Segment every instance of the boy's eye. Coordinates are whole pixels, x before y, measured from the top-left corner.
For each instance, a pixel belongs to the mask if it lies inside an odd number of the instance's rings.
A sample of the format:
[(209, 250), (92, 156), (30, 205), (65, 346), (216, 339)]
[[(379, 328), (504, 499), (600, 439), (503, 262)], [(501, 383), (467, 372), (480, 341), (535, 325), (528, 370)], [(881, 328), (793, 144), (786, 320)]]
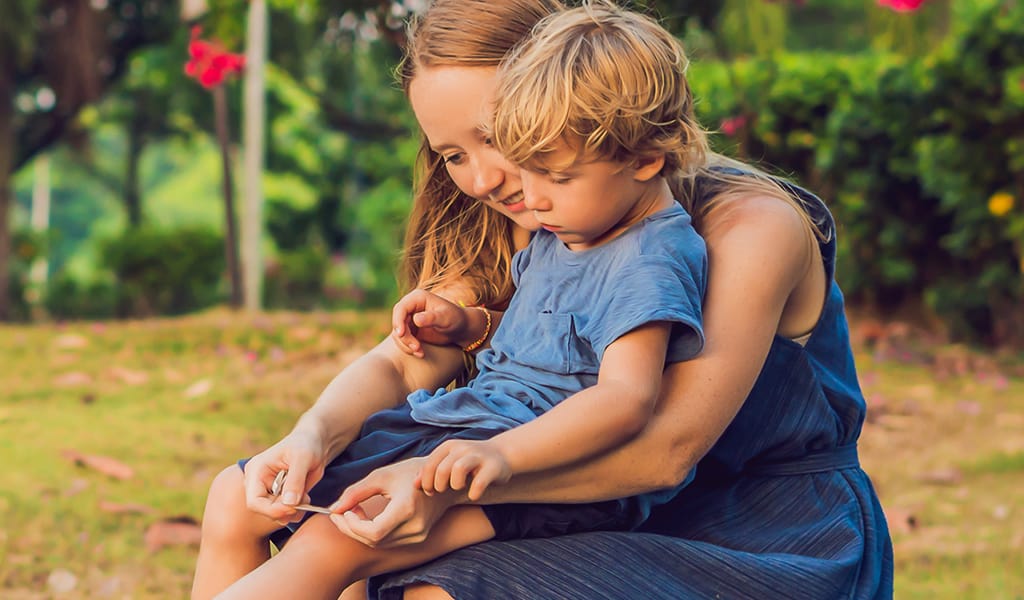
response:
[(485, 145), (489, 146), (493, 146), (493, 138), (489, 136), (485, 136), (483, 141)]
[(566, 176), (552, 174), (549, 177), (550, 181), (555, 184), (560, 185), (569, 183), (571, 180), (571, 178)]

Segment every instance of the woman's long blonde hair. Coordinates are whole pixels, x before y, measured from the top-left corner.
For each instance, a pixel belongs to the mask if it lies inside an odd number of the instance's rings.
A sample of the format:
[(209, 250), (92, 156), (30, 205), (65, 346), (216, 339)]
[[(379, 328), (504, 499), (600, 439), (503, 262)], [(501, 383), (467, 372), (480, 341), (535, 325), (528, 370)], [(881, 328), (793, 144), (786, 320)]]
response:
[[(459, 190), (449, 176), (441, 158), (423, 138), (417, 162), (413, 205), (407, 230), (401, 271), (404, 286), (433, 288), (457, 285), (476, 303), (497, 308), (504, 307), (514, 290), (511, 275), (511, 258), (515, 251), (512, 221)], [(754, 167), (710, 151), (705, 133), (694, 116), (692, 95), (685, 78), (686, 58), (678, 41), (648, 17), (641, 17), (645, 27), (651, 27), (657, 52), (667, 52), (680, 69), (678, 80), (661, 82), (678, 88), (669, 91), (669, 110), (651, 120), (652, 138), (619, 141), (608, 129), (591, 136), (591, 147), (601, 153), (602, 148), (624, 148), (638, 158), (649, 152), (666, 152), (666, 175), (677, 200), (689, 211), (699, 232), (707, 215), (733, 199), (754, 195), (778, 198), (794, 206), (819, 239), (828, 235), (809, 216), (800, 199), (785, 189), (778, 181)], [(435, 0), (423, 15), (410, 24), (405, 57), (398, 70), (399, 81), (408, 94), (409, 84), (420, 69), (441, 66), (499, 67), (514, 48), (533, 34), (533, 41), (551, 33), (546, 28), (566, 6), (557, 0)], [(562, 114), (560, 118), (585, 132), (584, 138), (596, 130), (579, 125), (588, 120), (603, 124), (622, 115), (623, 95), (591, 98), (591, 115)], [(614, 14), (633, 22), (634, 14), (606, 0), (585, 1), (582, 9), (593, 15)], [(551, 117), (543, 113), (532, 117)]]
[[(473, 296), (465, 301), (499, 308), (506, 305), (514, 290), (511, 275), (511, 258), (515, 251), (512, 221), (462, 192), (451, 179), (440, 156), (432, 150), (424, 137), (421, 143), (415, 175), (413, 204), (407, 229), (401, 271), (403, 284), (410, 289), (415, 287), (434, 288), (455, 285)], [(435, 0), (421, 17), (410, 23), (405, 57), (398, 70), (399, 80), (407, 94), (411, 82), (420, 69), (445, 66), (497, 67), (513, 47), (527, 37), (534, 26), (544, 17), (565, 8), (558, 0)]]

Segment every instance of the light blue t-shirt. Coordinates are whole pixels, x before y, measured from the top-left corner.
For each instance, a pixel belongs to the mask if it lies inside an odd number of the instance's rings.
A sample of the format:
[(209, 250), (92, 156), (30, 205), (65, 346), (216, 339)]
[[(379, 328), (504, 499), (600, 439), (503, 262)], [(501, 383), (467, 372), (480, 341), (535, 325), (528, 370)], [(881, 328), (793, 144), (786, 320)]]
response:
[(600, 365), (605, 349), (617, 338), (647, 323), (664, 320), (674, 323), (667, 354), (667, 363), (693, 359), (703, 348), (701, 305), (706, 286), (707, 258), (704, 242), (692, 227), (690, 216), (677, 203), (635, 224), (618, 237), (596, 248), (572, 252), (553, 234), (542, 230), (535, 234), (528, 246), (514, 256), (513, 275), (517, 288), (489, 347), (477, 356), (478, 375), (465, 387), (449, 391), (418, 390), (408, 397), (414, 420), (429, 425), (509, 429), (532, 420), (573, 394), (596, 384)]

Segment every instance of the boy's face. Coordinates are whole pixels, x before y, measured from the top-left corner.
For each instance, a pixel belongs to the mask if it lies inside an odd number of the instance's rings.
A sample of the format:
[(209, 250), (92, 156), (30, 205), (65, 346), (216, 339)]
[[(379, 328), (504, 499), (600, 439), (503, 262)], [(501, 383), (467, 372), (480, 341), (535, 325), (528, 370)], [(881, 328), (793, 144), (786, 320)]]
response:
[(538, 223), (523, 202), (519, 168), (507, 161), (493, 145), (485, 133), (483, 125), (491, 119), (493, 104), (492, 98), (496, 82), (497, 69), (489, 67), (469, 67), (440, 66), (422, 69), (411, 82), (409, 89), (410, 102), (417, 119), (433, 150), (441, 156), (451, 179), (464, 193), (483, 202), (508, 217), (519, 227), (532, 231), (538, 229)]
[(581, 158), (574, 161), (572, 150), (564, 148), (546, 157), (546, 164), (568, 166), (550, 170), (543, 168), (523, 169), (521, 177), (526, 207), (533, 211), (542, 228), (552, 232), (572, 250), (583, 250), (597, 246), (615, 237), (623, 230), (645, 216), (652, 200), (651, 186), (636, 178), (636, 169), (626, 164), (608, 160), (589, 161)]

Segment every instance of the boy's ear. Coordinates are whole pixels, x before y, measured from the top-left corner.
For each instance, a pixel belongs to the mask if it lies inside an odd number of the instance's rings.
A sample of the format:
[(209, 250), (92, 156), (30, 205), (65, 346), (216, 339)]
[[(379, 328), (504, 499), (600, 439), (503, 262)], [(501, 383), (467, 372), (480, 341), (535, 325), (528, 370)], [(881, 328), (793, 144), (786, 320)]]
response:
[(665, 154), (660, 154), (650, 157), (645, 157), (636, 159), (634, 167), (635, 168), (634, 179), (642, 182), (647, 181), (659, 174), (660, 174), (665, 164)]

